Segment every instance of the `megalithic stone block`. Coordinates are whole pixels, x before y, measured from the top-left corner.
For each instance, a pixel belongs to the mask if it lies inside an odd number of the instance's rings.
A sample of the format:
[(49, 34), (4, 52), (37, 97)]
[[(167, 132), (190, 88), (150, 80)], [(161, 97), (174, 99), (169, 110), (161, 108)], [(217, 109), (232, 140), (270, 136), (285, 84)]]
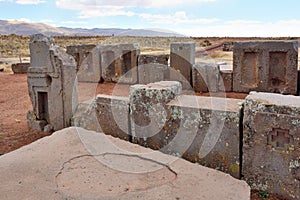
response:
[(101, 66), (102, 76), (105, 82), (116, 82), (120, 83), (133, 84), (137, 83), (138, 77), (137, 71), (138, 62), (138, 58), (140, 51), (138, 44), (120, 44), (116, 45), (98, 45), (101, 57)]
[(133, 142), (154, 149), (160, 149), (166, 144), (167, 140), (166, 138), (172, 137), (171, 133), (168, 131), (172, 125), (174, 125), (170, 118), (169, 113), (167, 109), (166, 104), (176, 97), (181, 94), (181, 85), (179, 82), (171, 81), (163, 81), (161, 82), (151, 83), (147, 85), (135, 85), (131, 86), (130, 91), (131, 130), (132, 132)]
[(242, 100), (221, 98), (217, 97), (203, 97), (187, 95), (183, 95), (167, 104), (170, 110), (170, 114), (172, 121), (179, 118), (180, 119), (178, 127), (174, 126), (169, 131), (176, 135), (175, 137), (168, 140), (169, 145), (168, 149), (172, 149), (173, 154), (181, 156), (189, 161), (196, 162), (202, 165), (225, 172), (236, 178), (240, 178), (241, 168), (240, 139), (240, 119), (242, 115)]
[(245, 180), (253, 189), (279, 195), (285, 199), (300, 199), (300, 138), (300, 97), (298, 96), (251, 92), (245, 101), (245, 107), (243, 125), (243, 168), (242, 173)]
[(288, 94), (296, 94), (297, 90), (298, 47), (298, 41), (251, 41), (249, 42), (238, 42), (234, 43), (233, 52), (233, 92), (248, 92), (252, 91), (277, 93)]
[(60, 47), (53, 45), (52, 40), (42, 35), (39, 34), (31, 36), (30, 42), (31, 62), (31, 66), (28, 70), (28, 89), (33, 108), (33, 110), (28, 112), (28, 123), (29, 127), (36, 128), (43, 131), (59, 130), (70, 126), (72, 114), (73, 114), (77, 106), (77, 90), (76, 67), (76, 63), (73, 57), (66, 53)]
[(197, 92), (217, 92), (218, 90), (219, 77), (220, 75), (219, 69), (217, 64), (211, 63), (196, 63), (193, 67), (193, 83), (194, 91)]
[(130, 120), (129, 115), (129, 101), (128, 97), (122, 97), (103, 95), (97, 95), (96, 100), (96, 113), (98, 121), (99, 124), (102, 131), (106, 134), (114, 136), (127, 141), (131, 140)]
[(101, 74), (100, 57), (99, 51), (97, 45), (93, 44), (89, 45), (67, 46), (67, 53), (73, 56), (75, 59), (77, 63), (77, 73), (78, 81), (81, 82), (92, 82), (96, 83), (100, 82), (101, 78)]
[[(193, 42), (189, 42), (185, 43), (171, 43), (170, 52), (171, 50), (170, 59), (170, 66), (180, 73), (183, 76), (175, 76), (175, 74), (169, 78), (175, 81), (179, 81), (182, 83), (183, 89), (190, 89), (190, 86), (193, 86), (192, 79), (192, 67), (195, 63), (195, 43)], [(186, 80), (181, 80), (184, 79)]]

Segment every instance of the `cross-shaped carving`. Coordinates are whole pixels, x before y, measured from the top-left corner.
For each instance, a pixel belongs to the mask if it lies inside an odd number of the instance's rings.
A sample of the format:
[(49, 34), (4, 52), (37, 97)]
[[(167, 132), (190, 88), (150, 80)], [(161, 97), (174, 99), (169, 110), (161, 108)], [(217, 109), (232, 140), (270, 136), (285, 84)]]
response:
[(269, 133), (268, 138), (268, 144), (277, 149), (281, 149), (285, 148), (291, 143), (293, 139), (291, 135), (289, 134), (289, 130), (277, 129), (273, 129), (272, 132)]

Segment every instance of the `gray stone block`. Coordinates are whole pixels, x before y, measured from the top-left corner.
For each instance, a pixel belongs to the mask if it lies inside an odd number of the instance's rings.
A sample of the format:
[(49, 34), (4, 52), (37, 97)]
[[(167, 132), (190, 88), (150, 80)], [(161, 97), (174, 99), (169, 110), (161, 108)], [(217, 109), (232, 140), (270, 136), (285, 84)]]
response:
[(31, 66), (28, 70), (28, 88), (29, 94), (33, 108), (32, 115), (33, 117), (28, 118), (30, 127), (35, 128), (34, 121), (46, 121), (45, 127), (48, 123), (49, 125), (47, 129), (49, 130), (50, 124), (54, 131), (70, 126), (70, 121), (78, 102), (77, 99), (76, 63), (73, 57), (64, 52), (61, 48), (50, 43), (51, 39), (41, 35), (33, 35), (30, 40)]
[(172, 121), (175, 119), (180, 119), (180, 126), (169, 131), (177, 135), (168, 141), (168, 149), (172, 150), (172, 154), (179, 155), (188, 160), (212, 168), (228, 173), (236, 178), (240, 178), (240, 172), (241, 168), (240, 159), (240, 129), (239, 125), (240, 121), (242, 100), (211, 97), (202, 97), (186, 95), (182, 95), (168, 104)]
[(139, 65), (138, 70), (138, 75), (139, 83), (142, 84), (147, 84), (162, 81), (168, 80), (169, 78), (170, 69), (169, 68), (167, 65), (164, 65), (156, 63), (150, 63), (152, 64), (147, 64)]
[(138, 74), (137, 73), (138, 57), (140, 53), (140, 48), (139, 50), (138, 44), (119, 44), (117, 45), (98, 45), (101, 57), (101, 66), (102, 76), (104, 81), (111, 82), (116, 82), (120, 83), (133, 84), (137, 83), (137, 78)]
[(163, 147), (166, 143), (165, 137), (171, 137), (168, 136), (170, 127), (168, 126), (173, 124), (170, 120), (169, 115), (166, 105), (169, 102), (177, 96), (181, 94), (181, 85), (179, 82), (171, 81), (161, 81), (163, 82), (152, 83), (145, 85), (137, 85), (131, 86), (130, 91), (131, 131), (132, 129), (133, 142), (154, 149), (159, 149)]
[(140, 55), (139, 54), (138, 61), (138, 65), (142, 65), (156, 63), (163, 65), (168, 65), (169, 55), (164, 54), (160, 55), (144, 54)]
[(100, 56), (99, 51), (97, 45), (80, 45), (76, 46), (68, 46), (67, 49), (67, 53), (73, 56), (75, 59), (77, 63), (77, 77), (79, 82), (92, 82), (96, 83), (100, 82), (101, 76)]
[(300, 175), (300, 148), (300, 119), (299, 115), (300, 111), (300, 97), (295, 96), (266, 93), (251, 92), (245, 101), (245, 108), (243, 126), (243, 169), (242, 173), (244, 178), (250, 186), (254, 189), (271, 193), (277, 194), (287, 199), (300, 199)]
[(103, 95), (97, 95), (96, 100), (96, 115), (102, 131), (106, 134), (114, 136), (127, 141), (131, 140), (130, 120), (129, 113), (129, 99), (126, 97), (122, 97)]
[(191, 86), (193, 86), (192, 79), (192, 67), (195, 63), (195, 43), (193, 42), (189, 42), (185, 43), (171, 43), (170, 50), (171, 51), (170, 56), (170, 66), (179, 72), (189, 84), (186, 84), (185, 81), (179, 80), (174, 79), (174, 81), (179, 81), (182, 83), (183, 89), (189, 89), (191, 84)]
[(222, 92), (230, 92), (234, 91), (232, 89), (233, 84), (232, 86), (233, 79), (232, 81), (232, 70), (220, 70), (220, 74), (218, 84), (218, 90)]
[(16, 63), (11, 65), (12, 71), (15, 73), (13, 74), (18, 74), (27, 73), (29, 66), (30, 68), (30, 63)]
[(234, 43), (233, 52), (233, 92), (248, 92), (252, 91), (280, 93), (285, 94), (296, 94), (297, 90), (297, 76), (298, 54), (298, 41), (253, 41), (249, 42), (238, 42)]
[(95, 100), (88, 100), (79, 104), (78, 105), (75, 112), (74, 113), (71, 120), (71, 126), (79, 127), (83, 128), (87, 130), (92, 130), (98, 132), (103, 132), (100, 126), (100, 124), (98, 120), (96, 112), (97, 112), (96, 107), (97, 107), (96, 102)]
[(193, 67), (193, 83), (194, 91), (197, 92), (217, 92), (218, 90), (219, 77), (220, 75), (218, 65), (213, 63), (196, 63)]

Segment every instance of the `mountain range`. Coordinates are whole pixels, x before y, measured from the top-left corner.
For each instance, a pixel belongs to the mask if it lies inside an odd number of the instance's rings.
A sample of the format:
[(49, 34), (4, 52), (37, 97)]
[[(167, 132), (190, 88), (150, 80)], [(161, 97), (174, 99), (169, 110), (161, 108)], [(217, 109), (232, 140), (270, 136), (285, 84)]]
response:
[(56, 27), (41, 23), (37, 23), (20, 21), (16, 21), (0, 20), (0, 34), (5, 35), (13, 34), (26, 36), (38, 33), (41, 33), (48, 36), (93, 36), (104, 35), (127, 36), (139, 36), (170, 37), (184, 37), (184, 35), (174, 32), (168, 30), (146, 29), (132, 29), (110, 28), (94, 28), (92, 29), (78, 28)]

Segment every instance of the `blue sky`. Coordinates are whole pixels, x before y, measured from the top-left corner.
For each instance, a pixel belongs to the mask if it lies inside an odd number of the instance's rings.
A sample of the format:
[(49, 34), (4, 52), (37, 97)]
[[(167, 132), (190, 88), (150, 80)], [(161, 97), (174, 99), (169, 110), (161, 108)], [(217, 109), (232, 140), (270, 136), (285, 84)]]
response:
[(300, 0), (191, 0), (52, 0), (48, 1), (44, 0), (0, 0), (0, 19), (5, 20), (19, 20), (31, 22), (40, 22), (55, 26), (90, 28), (146, 28), (167, 29), (181, 33), (190, 36), (259, 36), (263, 37), (274, 36), (300, 36)]

